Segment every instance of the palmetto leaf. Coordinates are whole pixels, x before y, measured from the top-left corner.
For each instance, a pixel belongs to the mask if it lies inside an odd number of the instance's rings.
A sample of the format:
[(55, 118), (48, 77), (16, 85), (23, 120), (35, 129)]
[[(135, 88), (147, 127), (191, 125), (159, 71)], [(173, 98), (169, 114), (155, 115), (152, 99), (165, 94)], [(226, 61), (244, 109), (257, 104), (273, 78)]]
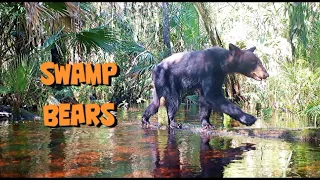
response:
[(150, 71), (154, 68), (158, 61), (158, 60), (155, 55), (150, 52), (139, 46), (135, 50), (140, 53), (135, 57), (135, 58), (131, 68), (130, 67), (126, 74), (131, 74), (135, 73), (142, 74), (146, 72)]
[(95, 28), (79, 32), (80, 33), (72, 33), (73, 38), (72, 39), (72, 45), (80, 44), (82, 46), (86, 49), (89, 53), (92, 49), (97, 50), (101, 49), (106, 52), (112, 52), (116, 50), (121, 44), (121, 42), (117, 37), (117, 33), (107, 27), (97, 27), (99, 28)]
[(315, 113), (320, 114), (320, 104), (318, 105), (317, 105), (313, 107), (311, 107), (308, 109), (306, 111), (307, 114), (317, 114)]
[(198, 95), (188, 95), (190, 96), (186, 96), (187, 101), (188, 100), (193, 104), (198, 104)]
[(62, 34), (62, 29), (60, 30), (55, 34), (51, 36), (45, 41), (43, 46), (42, 47), (43, 51), (44, 50), (51, 47), (56, 43), (59, 41), (63, 41), (66, 42), (70, 39), (70, 47), (75, 47), (73, 46), (79, 45), (84, 48), (87, 52), (89, 52), (93, 50), (98, 51), (101, 49), (106, 52), (113, 52), (117, 50), (119, 48), (121, 48), (122, 41), (118, 38), (117, 37), (118, 34), (111, 29), (107, 27), (99, 27), (91, 29), (90, 29), (79, 32), (75, 32), (66, 34)]
[(5, 71), (4, 76), (5, 83), (4, 85), (10, 92), (17, 93), (24, 95), (28, 88), (33, 78), (32, 78), (35, 68), (34, 68), (36, 61), (32, 60), (28, 61), (28, 58), (25, 56), (19, 56), (11, 62), (11, 64), (7, 70)]
[[(63, 16), (70, 16), (74, 14), (74, 12), (76, 12), (82, 15), (84, 15), (84, 12), (82, 8), (84, 8), (85, 12), (86, 10), (87, 12), (88, 6), (81, 3), (78, 4), (74, 2), (44, 2), (44, 5), (51, 11), (46, 11), (52, 13), (50, 14), (57, 13)], [(79, 8), (78, 6), (79, 4)]]

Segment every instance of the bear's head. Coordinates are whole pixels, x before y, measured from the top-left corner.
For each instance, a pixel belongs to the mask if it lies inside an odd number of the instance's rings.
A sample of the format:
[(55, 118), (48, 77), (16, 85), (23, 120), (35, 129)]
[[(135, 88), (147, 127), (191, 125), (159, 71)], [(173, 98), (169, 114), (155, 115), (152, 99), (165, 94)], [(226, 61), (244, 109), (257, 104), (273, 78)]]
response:
[(246, 50), (242, 50), (238, 47), (230, 43), (229, 46), (229, 50), (231, 51), (232, 57), (230, 57), (231, 62), (232, 60), (233, 68), (233, 72), (236, 72), (252, 78), (256, 80), (260, 81), (267, 78), (269, 75), (268, 73), (264, 67), (260, 59), (253, 53), (256, 48), (257, 47), (253, 47), (251, 48)]

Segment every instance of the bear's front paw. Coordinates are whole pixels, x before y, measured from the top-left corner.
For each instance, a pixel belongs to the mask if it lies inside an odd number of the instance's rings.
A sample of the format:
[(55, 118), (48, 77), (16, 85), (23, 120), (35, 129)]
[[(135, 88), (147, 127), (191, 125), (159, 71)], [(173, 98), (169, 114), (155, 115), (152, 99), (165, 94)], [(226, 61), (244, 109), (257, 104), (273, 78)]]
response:
[(244, 115), (240, 118), (239, 122), (242, 124), (247, 125), (245, 126), (250, 126), (254, 124), (257, 119), (257, 118), (251, 115), (247, 114), (245, 115)]
[(201, 121), (202, 129), (205, 130), (213, 129), (216, 127), (210, 123), (209, 120), (203, 120)]
[(147, 119), (146, 121), (143, 117), (141, 124), (142, 128), (149, 128), (150, 123)]

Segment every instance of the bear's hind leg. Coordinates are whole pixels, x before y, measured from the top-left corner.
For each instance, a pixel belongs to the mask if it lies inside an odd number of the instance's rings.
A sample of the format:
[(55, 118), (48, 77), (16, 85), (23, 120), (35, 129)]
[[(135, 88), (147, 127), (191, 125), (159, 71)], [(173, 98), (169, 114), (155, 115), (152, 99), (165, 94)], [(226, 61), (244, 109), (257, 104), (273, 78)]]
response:
[(157, 95), (156, 88), (154, 88), (153, 91), (153, 97), (152, 101), (145, 110), (142, 117), (142, 126), (146, 125), (148, 126), (150, 124), (149, 119), (151, 116), (157, 113), (160, 105), (160, 100)]
[(178, 97), (179, 97), (178, 93), (176, 91), (172, 92), (172, 90), (170, 94), (167, 93), (165, 96), (166, 103), (165, 103), (167, 111), (169, 122), (170, 127), (174, 129), (174, 128), (181, 129), (181, 125), (176, 123), (175, 117), (177, 110), (178, 112), (179, 101)]
[(199, 97), (199, 103), (200, 105), (199, 110), (199, 114), (201, 125), (203, 129), (212, 129), (214, 126), (211, 125), (210, 120), (211, 111), (212, 111), (208, 104), (206, 104), (206, 100), (204, 98), (202, 94), (200, 94)]

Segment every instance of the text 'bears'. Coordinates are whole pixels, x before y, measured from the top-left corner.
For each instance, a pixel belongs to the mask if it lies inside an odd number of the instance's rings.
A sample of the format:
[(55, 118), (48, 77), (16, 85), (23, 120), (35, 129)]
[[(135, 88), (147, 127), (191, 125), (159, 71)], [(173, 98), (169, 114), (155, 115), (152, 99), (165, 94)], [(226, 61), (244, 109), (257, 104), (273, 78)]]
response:
[(106, 103), (100, 106), (97, 104), (67, 104), (51, 105), (47, 105), (43, 107), (44, 115), (44, 125), (50, 127), (68, 127), (73, 126), (78, 127), (82, 124), (86, 124), (90, 126), (95, 126), (100, 127), (102, 124), (108, 127), (112, 127), (116, 125), (116, 117), (108, 111), (115, 110), (115, 107), (114, 103)]

